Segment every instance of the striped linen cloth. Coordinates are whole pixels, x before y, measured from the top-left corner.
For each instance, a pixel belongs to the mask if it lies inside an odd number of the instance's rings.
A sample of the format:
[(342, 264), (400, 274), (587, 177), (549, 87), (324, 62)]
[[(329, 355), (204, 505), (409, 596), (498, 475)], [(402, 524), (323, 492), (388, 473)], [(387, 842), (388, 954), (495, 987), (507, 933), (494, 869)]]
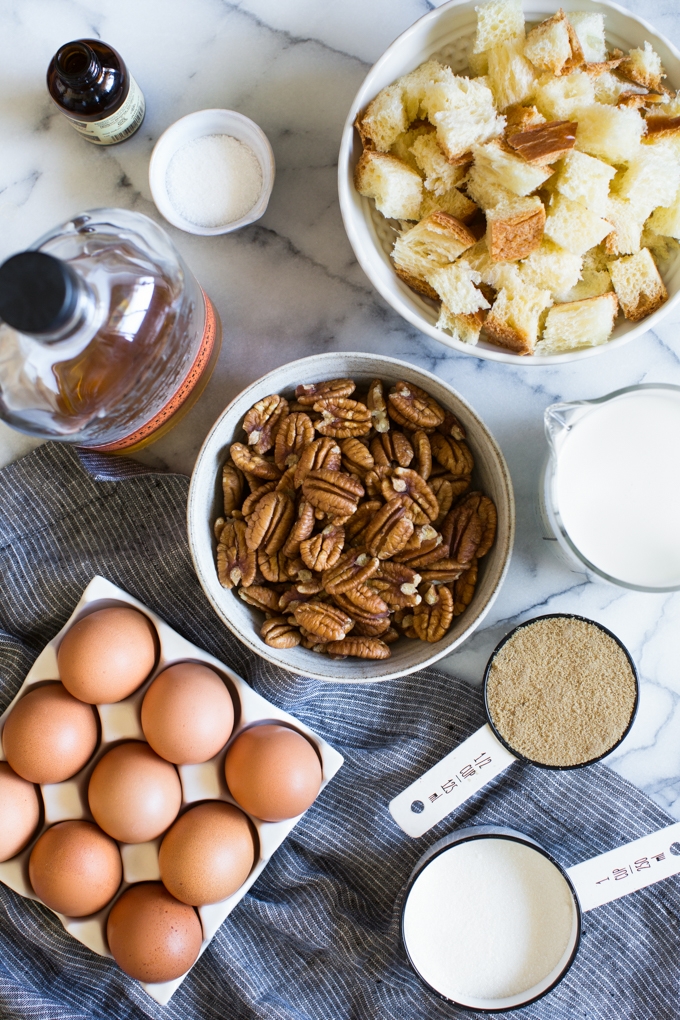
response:
[[(266, 697), (314, 728), (345, 755), (345, 765), (270, 861), (264, 873), (219, 930), (208, 949), (166, 1007), (159, 1006), (108, 959), (97, 956), (67, 934), (49, 910), (0, 886), (0, 1017), (62, 1020), (156, 1018), (160, 1020), (417, 1020), (477, 1016), (451, 1006), (428, 991), (408, 967), (398, 932), (404, 885), (420, 854), (442, 835), (468, 823), (509, 825), (537, 839), (567, 867), (671, 823), (671, 819), (637, 790), (603, 766), (560, 774), (517, 764), (420, 840), (411, 840), (396, 827), (386, 809), (391, 798), (483, 722), (480, 692), (432, 668), (393, 682), (347, 688), (290, 675), (258, 659), (229, 634), (214, 615), (193, 573), (185, 535), (186, 477), (151, 474), (107, 458), (91, 462), (89, 475), (72, 449), (49, 443), (0, 472), (0, 698), (3, 709), (13, 696), (36, 655), (65, 622), (93, 574), (101, 574), (134, 595), (184, 635), (230, 665)], [(551, 994), (517, 1014), (529, 1020), (669, 1020), (680, 1016), (680, 878), (672, 878), (586, 914), (581, 951), (569, 974)], [(110, 480), (122, 466), (126, 481)]]

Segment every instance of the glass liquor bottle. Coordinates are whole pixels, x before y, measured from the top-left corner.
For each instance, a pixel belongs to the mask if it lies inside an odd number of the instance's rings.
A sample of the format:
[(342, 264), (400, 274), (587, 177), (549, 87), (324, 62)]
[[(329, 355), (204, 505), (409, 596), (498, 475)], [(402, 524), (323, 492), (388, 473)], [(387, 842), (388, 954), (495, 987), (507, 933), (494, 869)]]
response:
[(0, 266), (0, 418), (19, 430), (42, 438), (61, 440), (92, 449), (129, 452), (161, 437), (195, 402), (211, 376), (221, 345), (221, 326), (217, 313), (163, 230), (145, 215), (118, 209), (102, 209), (83, 213), (41, 238), (31, 249), (13, 256)]

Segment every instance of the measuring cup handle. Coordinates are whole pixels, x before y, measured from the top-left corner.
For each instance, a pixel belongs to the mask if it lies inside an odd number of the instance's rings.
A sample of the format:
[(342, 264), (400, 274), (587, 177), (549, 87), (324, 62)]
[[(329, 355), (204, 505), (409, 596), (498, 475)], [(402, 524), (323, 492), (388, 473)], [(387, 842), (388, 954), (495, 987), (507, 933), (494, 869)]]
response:
[(393, 799), (388, 806), (394, 820), (405, 833), (415, 838), (423, 835), (507, 768), (516, 758), (498, 741), (489, 725), (485, 724)]

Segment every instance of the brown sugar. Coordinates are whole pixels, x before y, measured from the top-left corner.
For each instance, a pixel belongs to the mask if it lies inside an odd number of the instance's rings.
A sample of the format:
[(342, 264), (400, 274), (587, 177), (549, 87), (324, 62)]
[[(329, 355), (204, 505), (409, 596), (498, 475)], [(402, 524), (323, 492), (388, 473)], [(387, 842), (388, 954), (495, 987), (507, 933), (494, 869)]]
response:
[(635, 674), (626, 654), (616, 641), (594, 623), (569, 617), (546, 617), (520, 628), (508, 639), (493, 659), (488, 675), (486, 692), (489, 714), (498, 732), (516, 752), (537, 763), (554, 766), (575, 766), (598, 758), (614, 747), (628, 727), (636, 705), (637, 689)]

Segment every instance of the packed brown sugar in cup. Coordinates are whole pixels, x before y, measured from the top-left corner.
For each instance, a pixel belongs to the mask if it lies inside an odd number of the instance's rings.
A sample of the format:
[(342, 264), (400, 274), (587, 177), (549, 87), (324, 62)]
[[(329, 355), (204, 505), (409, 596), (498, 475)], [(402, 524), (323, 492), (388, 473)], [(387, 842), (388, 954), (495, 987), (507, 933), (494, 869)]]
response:
[(600, 757), (616, 745), (628, 727), (635, 708), (637, 687), (634, 672), (625, 653), (615, 640), (597, 626), (584, 620), (557, 617), (541, 619), (518, 629), (501, 648), (492, 661), (487, 682), (487, 703), (492, 722), (502, 737), (516, 752), (537, 763), (552, 766), (576, 766)]

